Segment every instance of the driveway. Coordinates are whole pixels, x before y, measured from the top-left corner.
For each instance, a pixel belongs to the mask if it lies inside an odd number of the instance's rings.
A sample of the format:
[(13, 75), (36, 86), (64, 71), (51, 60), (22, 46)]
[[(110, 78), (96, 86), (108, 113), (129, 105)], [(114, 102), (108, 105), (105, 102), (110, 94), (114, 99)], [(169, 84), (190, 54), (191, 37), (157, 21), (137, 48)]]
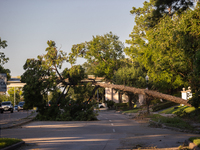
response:
[(199, 135), (186, 133), (178, 132), (166, 129), (154, 128), (147, 127), (147, 123), (139, 123), (133, 119), (129, 119), (127, 115), (118, 114), (113, 111), (99, 111), (98, 121), (59, 121), (35, 121), (25, 125), (15, 128), (9, 129), (5, 129), (1, 130), (1, 136), (6, 137), (19, 138), (26, 142), (26, 145), (19, 149), (22, 150), (41, 149), (50, 150), (67, 150), (103, 150), (128, 149), (142, 147), (172, 148), (174, 149), (183, 144), (186, 139), (193, 136), (197, 136)]

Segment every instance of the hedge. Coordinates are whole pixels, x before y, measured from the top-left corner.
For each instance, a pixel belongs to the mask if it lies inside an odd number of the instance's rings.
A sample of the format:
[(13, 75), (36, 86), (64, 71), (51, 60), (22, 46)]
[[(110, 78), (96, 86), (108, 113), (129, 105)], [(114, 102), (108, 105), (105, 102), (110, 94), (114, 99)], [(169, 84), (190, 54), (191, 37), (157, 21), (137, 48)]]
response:
[(153, 111), (153, 112), (157, 111), (168, 108), (172, 106), (174, 106), (178, 104), (173, 102), (167, 101), (167, 102), (161, 103), (152, 107)]

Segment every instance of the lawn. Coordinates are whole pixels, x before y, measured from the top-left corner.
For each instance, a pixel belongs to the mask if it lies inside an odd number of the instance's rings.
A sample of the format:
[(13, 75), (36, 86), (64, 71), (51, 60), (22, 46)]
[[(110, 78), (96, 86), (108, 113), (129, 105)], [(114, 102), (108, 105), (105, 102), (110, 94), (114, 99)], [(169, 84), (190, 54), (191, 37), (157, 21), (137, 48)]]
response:
[(0, 149), (7, 147), (22, 141), (21, 139), (9, 138), (0, 138)]
[(154, 120), (153, 121), (161, 123), (166, 125), (169, 126), (178, 128), (183, 129), (196, 130), (187, 122), (186, 122), (182, 119), (178, 117), (172, 117), (174, 118), (166, 117), (162, 116), (158, 114), (152, 114), (154, 115), (150, 115), (147, 117), (152, 119), (150, 120)]
[(135, 109), (123, 111), (123, 113), (136, 113), (142, 109), (139, 108), (133, 108)]
[(195, 109), (194, 107), (184, 106), (178, 105), (180, 106), (171, 107), (162, 111), (158, 112), (161, 114), (176, 114), (177, 112), (184, 111), (187, 113), (191, 113), (196, 110)]

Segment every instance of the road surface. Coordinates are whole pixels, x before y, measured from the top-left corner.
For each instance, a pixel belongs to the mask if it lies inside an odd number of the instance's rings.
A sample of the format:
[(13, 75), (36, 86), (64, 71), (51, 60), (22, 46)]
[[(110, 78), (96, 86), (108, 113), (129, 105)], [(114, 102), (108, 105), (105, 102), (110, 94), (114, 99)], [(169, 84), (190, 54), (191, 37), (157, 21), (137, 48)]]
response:
[(138, 123), (132, 119), (129, 119), (127, 115), (118, 114), (113, 111), (99, 111), (98, 121), (35, 121), (17, 128), (8, 129), (4, 129), (1, 131), (2, 137), (6, 137), (17, 138), (21, 139), (26, 142), (26, 145), (19, 149), (22, 150), (29, 150), (33, 149), (42, 150), (67, 150), (103, 150), (128, 149), (142, 147), (149, 147), (166, 148), (177, 147), (183, 144), (185, 140), (192, 136), (196, 136), (198, 135), (178, 132), (166, 129), (154, 128), (147, 127), (146, 124), (142, 124)]

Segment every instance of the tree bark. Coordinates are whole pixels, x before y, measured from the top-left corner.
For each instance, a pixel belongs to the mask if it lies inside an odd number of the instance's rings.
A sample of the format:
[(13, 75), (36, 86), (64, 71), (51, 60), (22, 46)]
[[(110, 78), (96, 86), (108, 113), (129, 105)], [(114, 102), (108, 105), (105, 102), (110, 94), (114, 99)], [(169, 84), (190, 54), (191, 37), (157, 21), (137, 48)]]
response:
[(145, 89), (141, 89), (133, 87), (123, 86), (125, 85), (119, 85), (104, 83), (99, 83), (95, 82), (94, 85), (106, 88), (111, 88), (121, 90), (125, 92), (131, 92), (135, 94), (139, 94), (146, 95), (146, 94), (152, 97), (166, 100), (174, 102), (179, 104), (183, 104), (191, 107), (191, 106), (188, 102), (188, 100), (185, 100), (179, 97), (176, 97), (174, 96), (161, 93), (158, 93), (160, 92)]

